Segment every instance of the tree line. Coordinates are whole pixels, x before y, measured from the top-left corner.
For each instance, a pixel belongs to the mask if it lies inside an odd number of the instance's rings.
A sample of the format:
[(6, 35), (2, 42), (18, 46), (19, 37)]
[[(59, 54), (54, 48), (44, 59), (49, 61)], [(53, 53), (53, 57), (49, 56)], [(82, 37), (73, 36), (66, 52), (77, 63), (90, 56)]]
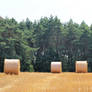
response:
[(5, 58), (14, 59), (20, 59), (21, 63), (21, 71), (30, 71), (41, 72), (50, 72), (50, 63), (53, 61), (61, 61), (63, 66), (62, 65), (64, 73), (65, 71), (74, 72), (75, 70), (75, 61), (80, 60), (87, 60), (88, 62), (88, 69), (91, 73), (92, 71), (92, 29), (92, 25), (88, 26), (83, 20), (81, 23), (81, 24), (76, 23), (71, 19), (67, 22), (66, 23), (62, 23), (58, 17), (56, 15), (55, 17), (51, 16), (50, 17), (46, 17), (42, 18), (38, 21), (34, 20), (36, 21), (33, 22), (27, 18), (25, 21), (18, 22), (13, 18), (10, 19), (8, 18), (3, 19), (5, 18), (0, 17), (0, 72), (2, 72), (3, 71), (4, 61)]

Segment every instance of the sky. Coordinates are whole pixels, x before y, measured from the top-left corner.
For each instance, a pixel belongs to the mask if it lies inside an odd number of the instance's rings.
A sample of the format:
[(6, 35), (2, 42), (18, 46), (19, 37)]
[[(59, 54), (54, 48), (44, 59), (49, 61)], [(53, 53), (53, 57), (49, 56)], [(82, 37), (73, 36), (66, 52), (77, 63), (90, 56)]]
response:
[(0, 0), (0, 16), (4, 17), (4, 19), (7, 15), (8, 18), (12, 18), (12, 17), (16, 19), (17, 21), (21, 21), (27, 19), (25, 18), (29, 18), (31, 21), (38, 20), (42, 17), (50, 17), (50, 15), (57, 16), (61, 21), (61, 22), (65, 23), (67, 22), (71, 19), (73, 19), (73, 21), (80, 24), (83, 20), (89, 25), (92, 24), (92, 0)]

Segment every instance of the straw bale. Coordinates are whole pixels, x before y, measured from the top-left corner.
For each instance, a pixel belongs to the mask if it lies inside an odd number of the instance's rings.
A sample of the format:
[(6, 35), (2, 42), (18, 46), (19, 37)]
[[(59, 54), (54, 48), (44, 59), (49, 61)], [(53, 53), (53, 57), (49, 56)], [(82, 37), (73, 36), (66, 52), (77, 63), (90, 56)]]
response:
[(62, 63), (60, 62), (51, 62), (51, 72), (54, 73), (60, 73), (62, 71), (61, 66), (62, 68)]
[(5, 59), (4, 62), (4, 72), (6, 73), (15, 74), (19, 74), (20, 72), (20, 60), (18, 59)]
[(84, 73), (88, 72), (88, 65), (87, 61), (76, 61), (76, 72), (79, 73)]

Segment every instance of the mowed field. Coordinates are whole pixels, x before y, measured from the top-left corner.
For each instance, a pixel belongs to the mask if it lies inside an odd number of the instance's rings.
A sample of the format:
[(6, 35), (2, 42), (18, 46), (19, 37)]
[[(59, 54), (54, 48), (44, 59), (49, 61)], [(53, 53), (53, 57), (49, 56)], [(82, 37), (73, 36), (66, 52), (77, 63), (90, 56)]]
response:
[(64, 73), (33, 73), (23, 72), (21, 73), (19, 74), (21, 75), (7, 75), (3, 73), (0, 73), (0, 92), (92, 92), (92, 73), (72, 73), (68, 72)]

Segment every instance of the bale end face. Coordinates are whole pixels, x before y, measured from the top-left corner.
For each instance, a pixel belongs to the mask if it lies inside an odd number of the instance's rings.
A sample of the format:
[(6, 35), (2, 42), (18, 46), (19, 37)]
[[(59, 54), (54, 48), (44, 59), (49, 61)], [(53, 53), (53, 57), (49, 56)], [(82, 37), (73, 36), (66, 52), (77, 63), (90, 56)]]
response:
[(87, 61), (76, 61), (76, 72), (79, 73), (84, 73), (88, 72), (88, 65)]
[(62, 68), (62, 63), (60, 62), (51, 62), (51, 72), (54, 73), (60, 73), (62, 71), (61, 66)]
[(18, 59), (5, 59), (4, 62), (4, 73), (9, 74), (17, 74), (17, 76), (20, 72), (20, 60)]

